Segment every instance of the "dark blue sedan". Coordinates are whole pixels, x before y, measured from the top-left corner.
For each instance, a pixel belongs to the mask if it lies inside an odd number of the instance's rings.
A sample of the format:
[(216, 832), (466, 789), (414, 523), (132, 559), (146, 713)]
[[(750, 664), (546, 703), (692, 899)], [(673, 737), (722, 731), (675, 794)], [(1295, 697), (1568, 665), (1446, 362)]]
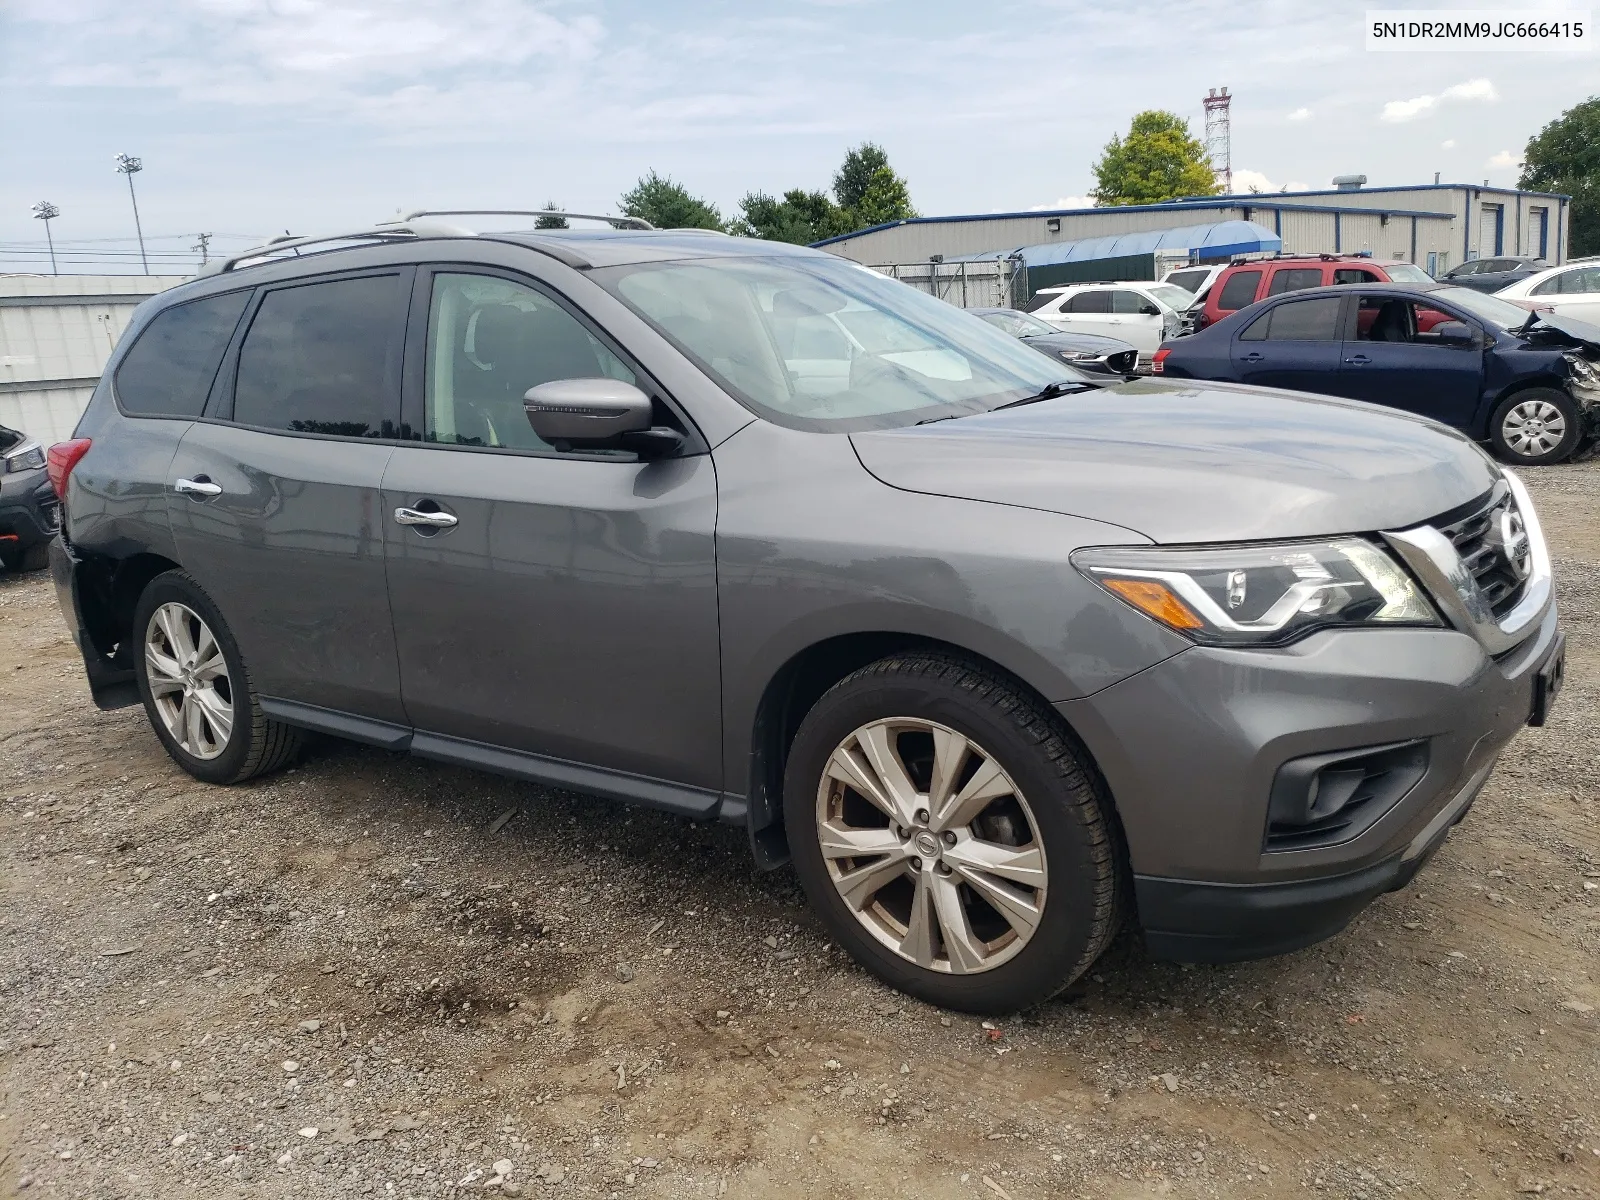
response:
[(1553, 314), (1534, 312), (1462, 287), (1439, 284), (1371, 284), (1334, 286), (1298, 291), (1252, 304), (1197, 333), (1165, 342), (1154, 358), (1154, 372), (1170, 377), (1228, 381), (1347, 397), (1403, 409), (1461, 429), (1475, 439), (1489, 441), (1500, 456), (1513, 464), (1542, 465), (1566, 459), (1600, 433), (1600, 327)]

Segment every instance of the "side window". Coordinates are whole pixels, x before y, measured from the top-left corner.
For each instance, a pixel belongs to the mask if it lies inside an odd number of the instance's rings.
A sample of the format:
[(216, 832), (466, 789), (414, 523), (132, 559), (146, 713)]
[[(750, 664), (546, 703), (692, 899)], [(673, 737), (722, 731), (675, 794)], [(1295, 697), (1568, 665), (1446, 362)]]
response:
[(285, 431), (356, 437), (394, 437), (392, 421), (398, 402), (398, 352), (403, 335), (406, 295), (399, 275), (384, 275), (291, 286), (266, 293), (240, 349), (233, 413), (235, 423)]
[(1296, 290), (1301, 290), (1321, 286), (1323, 282), (1322, 268), (1286, 268), (1278, 270), (1273, 274), (1267, 295), (1277, 295)]
[(1338, 322), (1342, 301), (1337, 295), (1283, 303), (1274, 308), (1266, 315), (1270, 320), (1266, 335), (1268, 340), (1336, 340), (1339, 336)]
[(550, 450), (550, 446), (533, 433), (523, 410), (523, 393), (536, 385), (557, 380), (608, 377), (636, 384), (635, 374), (554, 300), (530, 287), (498, 277), (460, 273), (441, 273), (434, 277), (428, 329), (424, 440), (441, 443), (516, 449)]
[(1094, 290), (1074, 294), (1065, 306), (1064, 311), (1074, 313), (1090, 314), (1109, 313), (1110, 309), (1110, 293), (1103, 290)]
[(132, 415), (197, 417), (201, 414), (218, 367), (251, 292), (246, 289), (167, 308), (150, 322), (119, 366), (114, 377), (117, 399), (124, 411)]
[(1563, 289), (1563, 281), (1570, 277), (1574, 277), (1579, 273), (1575, 271), (1568, 271), (1551, 276), (1531, 289), (1530, 295), (1550, 295), (1559, 294)]
[(1237, 310), (1254, 302), (1261, 275), (1260, 270), (1238, 271), (1229, 277), (1223, 287), (1218, 302), (1218, 308), (1223, 311)]
[(1143, 308), (1153, 303), (1139, 294), (1131, 291), (1118, 290), (1110, 293), (1111, 299), (1111, 312), (1116, 314), (1131, 315), (1138, 315)]
[(1360, 284), (1381, 282), (1376, 274), (1368, 270), (1360, 268), (1335, 269), (1333, 280), (1334, 285)]

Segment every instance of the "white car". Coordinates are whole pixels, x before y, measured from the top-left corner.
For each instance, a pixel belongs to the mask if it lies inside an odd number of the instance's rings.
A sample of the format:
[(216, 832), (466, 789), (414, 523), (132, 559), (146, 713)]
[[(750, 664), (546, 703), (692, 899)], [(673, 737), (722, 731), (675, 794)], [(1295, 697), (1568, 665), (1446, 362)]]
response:
[(1171, 284), (1146, 282), (1086, 283), (1041, 290), (1028, 310), (1032, 315), (1062, 331), (1115, 337), (1136, 347), (1142, 361), (1150, 360), (1163, 341), (1179, 335), (1181, 327), (1181, 313), (1193, 303), (1194, 294)]
[(1600, 326), (1600, 257), (1579, 260), (1545, 270), (1520, 280), (1495, 293), (1498, 297), (1534, 311), (1546, 311)]
[(1216, 279), (1230, 264), (1222, 263), (1194, 265), (1175, 268), (1164, 276), (1162, 282), (1183, 289), (1192, 293), (1196, 302), (1203, 299)]

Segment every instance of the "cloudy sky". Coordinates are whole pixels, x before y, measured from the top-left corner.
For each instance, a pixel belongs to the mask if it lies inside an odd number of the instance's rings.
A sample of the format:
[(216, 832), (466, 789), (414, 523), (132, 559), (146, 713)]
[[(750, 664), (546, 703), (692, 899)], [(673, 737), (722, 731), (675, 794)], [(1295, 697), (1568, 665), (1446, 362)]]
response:
[(845, 148), (868, 138), (884, 145), (924, 214), (1002, 211), (1077, 202), (1091, 186), (1090, 166), (1101, 146), (1142, 108), (1171, 108), (1201, 127), (1200, 97), (1219, 84), (1232, 90), (1235, 184), (1324, 187), (1335, 173), (1364, 172), (1374, 185), (1447, 179), (1512, 183), (1525, 140), (1561, 111), (1600, 89), (1600, 55), (1369, 53), (1363, 43), (1364, 2), (1284, 0), (794, 0), (777, 4), (698, 0), (0, 0), (0, 270), (25, 269), (23, 243), (43, 243), (28, 207), (43, 198), (62, 209), (53, 227), (59, 244), (131, 236), (127, 190), (112, 161), (118, 151), (142, 156), (138, 203), (152, 250), (183, 253), (202, 229), (224, 238), (349, 226), (413, 207), (560, 205), (606, 212), (645, 169), (671, 175), (730, 212), (745, 191), (826, 186)]

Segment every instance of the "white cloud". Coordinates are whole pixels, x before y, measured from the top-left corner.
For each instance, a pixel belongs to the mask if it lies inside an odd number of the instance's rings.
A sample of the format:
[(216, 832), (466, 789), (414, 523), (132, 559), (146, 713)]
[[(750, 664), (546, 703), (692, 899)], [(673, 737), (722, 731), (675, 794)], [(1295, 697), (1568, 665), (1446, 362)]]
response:
[(1453, 139), (1447, 139), (1441, 143), (1441, 147), (1446, 150), (1450, 150), (1455, 148), (1457, 144), (1456, 140), (1452, 138)]
[(1312, 115), (1310, 109), (1305, 107), (1301, 107), (1288, 114), (1288, 120), (1293, 121), (1301, 121), (1309, 119)]
[(1427, 94), (1404, 100), (1391, 101), (1385, 104), (1381, 116), (1382, 121), (1397, 123), (1409, 121), (1425, 114), (1445, 102), (1468, 101), (1496, 101), (1499, 95), (1489, 79), (1476, 79), (1452, 86), (1437, 95)]
[(1496, 169), (1506, 169), (1518, 166), (1520, 160), (1514, 152), (1507, 150), (1502, 150), (1491, 157), (1487, 160), (1486, 166)]

